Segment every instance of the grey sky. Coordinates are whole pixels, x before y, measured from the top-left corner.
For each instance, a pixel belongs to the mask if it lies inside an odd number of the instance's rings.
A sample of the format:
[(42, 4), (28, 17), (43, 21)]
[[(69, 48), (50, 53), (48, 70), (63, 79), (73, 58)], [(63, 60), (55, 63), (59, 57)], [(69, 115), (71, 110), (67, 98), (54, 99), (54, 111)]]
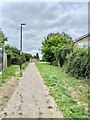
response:
[(26, 23), (26, 26), (23, 26), (23, 50), (27, 52), (31, 52), (32, 51), (33, 53), (38, 50), (41, 46), (41, 43), (43, 39), (48, 33), (55, 32), (60, 32), (60, 33), (64, 31), (72, 36), (73, 38), (74, 39), (88, 32), (88, 3), (79, 2), (73, 3), (75, 2), (69, 3), (71, 2), (37, 2), (39, 3), (31, 2), (13, 2), (15, 3), (7, 2), (8, 3), (4, 2), (2, 8), (2, 28), (4, 31), (4, 32), (8, 38), (8, 42), (9, 44), (17, 47), (18, 49), (19, 47), (19, 42), (20, 38), (19, 34), (20, 30), (20, 25), (22, 22)]

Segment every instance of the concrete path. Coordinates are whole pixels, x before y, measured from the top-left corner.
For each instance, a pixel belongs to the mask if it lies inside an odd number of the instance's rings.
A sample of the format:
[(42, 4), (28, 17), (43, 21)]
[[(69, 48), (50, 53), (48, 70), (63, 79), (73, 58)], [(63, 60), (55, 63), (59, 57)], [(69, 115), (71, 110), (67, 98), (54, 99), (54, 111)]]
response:
[(34, 63), (30, 63), (27, 67), (23, 74), (23, 79), (22, 77), (19, 83), (19, 85), (12, 96), (7, 105), (5, 109), (1, 112), (0, 117), (1, 118), (6, 118), (4, 117), (9, 118), (47, 118), (60, 117), (58, 118), (62, 117), (61, 113), (54, 109), (52, 111), (50, 108), (51, 103), (47, 101), (47, 98), (45, 97), (48, 97), (43, 81), (40, 76)]

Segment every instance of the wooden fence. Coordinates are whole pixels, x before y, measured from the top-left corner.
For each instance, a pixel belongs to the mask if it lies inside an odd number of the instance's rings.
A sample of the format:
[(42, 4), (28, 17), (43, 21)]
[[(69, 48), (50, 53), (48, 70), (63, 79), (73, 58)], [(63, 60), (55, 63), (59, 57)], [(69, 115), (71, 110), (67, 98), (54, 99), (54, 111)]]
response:
[(4, 50), (3, 53), (1, 47), (0, 49), (0, 73), (2, 70), (3, 69), (7, 67), (7, 56)]

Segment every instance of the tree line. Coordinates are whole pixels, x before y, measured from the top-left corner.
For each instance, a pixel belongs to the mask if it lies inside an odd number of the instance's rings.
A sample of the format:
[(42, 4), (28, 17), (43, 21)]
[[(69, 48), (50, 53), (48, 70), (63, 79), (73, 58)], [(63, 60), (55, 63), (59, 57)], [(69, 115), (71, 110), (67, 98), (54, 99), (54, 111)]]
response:
[[(20, 50), (19, 50), (15, 47), (8, 45), (10, 44), (5, 45), (5, 42), (9, 40), (8, 39), (5, 35), (1, 29), (0, 30), (0, 43), (3, 44), (3, 48), (5, 51), (7, 55), (7, 65), (9, 66), (13, 64), (15, 64), (19, 65), (20, 63)], [(22, 58), (22, 63), (29, 61), (30, 57), (32, 57), (32, 55), (28, 53), (24, 53), (23, 51)]]

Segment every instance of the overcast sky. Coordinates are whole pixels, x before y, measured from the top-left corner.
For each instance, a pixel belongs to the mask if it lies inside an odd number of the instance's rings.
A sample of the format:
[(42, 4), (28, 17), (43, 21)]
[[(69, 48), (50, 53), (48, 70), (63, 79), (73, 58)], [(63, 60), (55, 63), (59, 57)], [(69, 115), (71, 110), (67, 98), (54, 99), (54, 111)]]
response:
[(87, 33), (88, 31), (88, 3), (82, 2), (78, 3), (80, 2), (73, 3), (75, 2), (69, 3), (71, 2), (37, 2), (39, 3), (31, 2), (13, 2), (15, 3), (8, 2), (4, 2), (2, 8), (2, 29), (8, 38), (8, 44), (15, 46), (18, 48), (19, 48), (20, 35), (20, 24), (22, 23), (26, 23), (26, 26), (23, 26), (23, 51), (35, 53), (35, 51), (36, 51), (41, 48), (41, 44), (44, 37), (48, 35), (47, 34), (55, 32), (63, 32), (63, 31), (69, 34), (73, 39), (73, 40), (78, 37)]

